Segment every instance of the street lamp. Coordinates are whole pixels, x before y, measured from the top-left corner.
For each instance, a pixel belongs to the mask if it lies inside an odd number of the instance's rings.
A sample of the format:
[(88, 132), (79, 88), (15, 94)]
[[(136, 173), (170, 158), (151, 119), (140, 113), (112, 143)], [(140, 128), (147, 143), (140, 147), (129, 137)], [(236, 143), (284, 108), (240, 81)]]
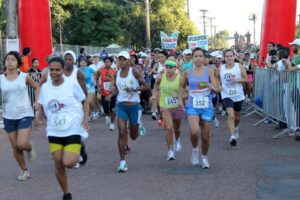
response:
[(252, 14), (249, 16), (249, 20), (252, 21), (253, 21), (253, 36), (254, 44), (256, 44), (256, 29), (255, 29), (257, 17), (256, 14)]

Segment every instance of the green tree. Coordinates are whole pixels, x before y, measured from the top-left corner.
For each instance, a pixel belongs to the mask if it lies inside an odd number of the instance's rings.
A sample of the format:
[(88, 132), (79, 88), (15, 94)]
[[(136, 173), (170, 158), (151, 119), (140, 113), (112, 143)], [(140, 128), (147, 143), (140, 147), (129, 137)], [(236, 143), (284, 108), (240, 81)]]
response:
[(229, 36), (229, 32), (226, 30), (222, 30), (224, 31), (220, 31), (214, 36), (209, 38), (209, 48), (214, 49), (229, 48), (229, 44), (227, 40), (225, 39)]

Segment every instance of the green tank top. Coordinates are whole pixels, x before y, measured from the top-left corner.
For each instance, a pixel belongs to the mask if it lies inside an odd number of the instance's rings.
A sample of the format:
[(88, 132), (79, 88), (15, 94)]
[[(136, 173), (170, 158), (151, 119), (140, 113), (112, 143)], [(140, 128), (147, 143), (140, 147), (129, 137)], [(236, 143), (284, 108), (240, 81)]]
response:
[(182, 67), (183, 74), (186, 70), (187, 70), (193, 67), (193, 61), (191, 60), (187, 63), (183, 62)]
[(179, 97), (180, 85), (180, 74), (178, 73), (176, 77), (173, 81), (169, 81), (166, 76), (166, 73), (164, 73), (160, 84), (160, 99), (159, 103), (160, 107), (165, 108), (175, 108), (179, 107), (179, 103), (178, 98), (173, 97), (173, 94), (176, 93)]

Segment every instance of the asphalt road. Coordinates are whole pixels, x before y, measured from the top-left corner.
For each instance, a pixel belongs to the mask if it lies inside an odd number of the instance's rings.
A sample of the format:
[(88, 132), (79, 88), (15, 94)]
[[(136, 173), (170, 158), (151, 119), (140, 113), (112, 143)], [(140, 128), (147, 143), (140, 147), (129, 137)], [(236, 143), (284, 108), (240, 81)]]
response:
[[(117, 146), (117, 131), (111, 132), (105, 129), (103, 117), (91, 123), (90, 136), (86, 141), (89, 158), (88, 163), (81, 168), (68, 170), (70, 192), (75, 200), (173, 200), (181, 199), (196, 200), (223, 200), (284, 199), (300, 199), (300, 158), (299, 143), (294, 141), (292, 137), (285, 135), (275, 140), (271, 139), (272, 135), (278, 132), (273, 125), (263, 124), (257, 127), (251, 125), (262, 118), (254, 116), (242, 119), (240, 126), (240, 136), (237, 147), (232, 148), (229, 144), (229, 136), (226, 126), (226, 118), (218, 115), (221, 124), (219, 128), (212, 128), (211, 144), (208, 156), (211, 168), (206, 170), (190, 165), (191, 148), (188, 125), (185, 118), (182, 123), (182, 152), (176, 154), (176, 161), (166, 161), (167, 151), (163, 130), (159, 128), (157, 122), (152, 120), (150, 115), (144, 115), (142, 120), (148, 132), (147, 136), (138, 138), (135, 142), (130, 141), (132, 152), (127, 157), (129, 171), (125, 173), (117, 173), (119, 158)], [(32, 137), (37, 149), (38, 157), (36, 161), (28, 164), (32, 178), (25, 182), (17, 182), (18, 168), (16, 162), (13, 158), (12, 150), (5, 132), (0, 134), (0, 200), (58, 200), (62, 198), (62, 193), (54, 176), (54, 165), (48, 150), (48, 145), (44, 132), (44, 126), (33, 130)]]

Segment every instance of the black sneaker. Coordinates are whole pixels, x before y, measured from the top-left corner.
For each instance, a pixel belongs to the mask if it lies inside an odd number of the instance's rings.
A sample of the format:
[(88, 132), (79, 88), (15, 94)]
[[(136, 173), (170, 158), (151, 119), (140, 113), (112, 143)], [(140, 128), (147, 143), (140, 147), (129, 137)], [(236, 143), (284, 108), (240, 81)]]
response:
[(81, 150), (80, 154), (81, 158), (79, 163), (82, 165), (86, 164), (88, 157), (87, 153), (86, 152), (84, 143), (82, 143)]
[(231, 138), (230, 141), (231, 146), (236, 146), (237, 144), (237, 140), (235, 138)]
[(71, 193), (67, 193), (63, 195), (63, 200), (72, 200), (72, 196)]

